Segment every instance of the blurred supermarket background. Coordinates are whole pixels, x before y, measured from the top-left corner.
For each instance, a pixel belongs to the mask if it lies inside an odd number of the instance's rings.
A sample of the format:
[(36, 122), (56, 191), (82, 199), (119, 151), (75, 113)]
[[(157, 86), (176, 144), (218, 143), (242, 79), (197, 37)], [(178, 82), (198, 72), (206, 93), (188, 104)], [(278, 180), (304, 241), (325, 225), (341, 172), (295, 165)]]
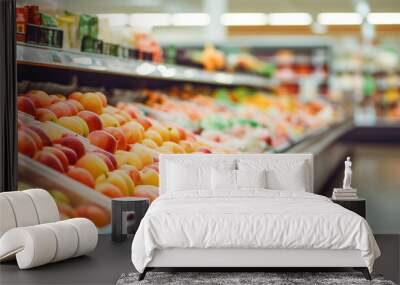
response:
[(400, 233), (399, 215), (400, 185), (400, 6), (399, 0), (339, 0), (325, 1), (303, 0), (186, 0), (96, 0), (51, 0), (35, 1), (17, 1), (16, 19), (17, 25), (18, 103), (19, 189), (41, 187), (49, 190), (55, 198), (64, 217), (84, 216), (90, 218), (104, 231), (109, 231), (111, 198), (123, 196), (148, 197), (151, 201), (158, 196), (158, 154), (163, 153), (282, 153), (306, 152), (315, 154), (315, 192), (330, 196), (334, 186), (341, 186), (344, 158), (349, 155), (353, 157), (354, 183), (360, 196), (367, 198), (367, 217), (375, 233)]

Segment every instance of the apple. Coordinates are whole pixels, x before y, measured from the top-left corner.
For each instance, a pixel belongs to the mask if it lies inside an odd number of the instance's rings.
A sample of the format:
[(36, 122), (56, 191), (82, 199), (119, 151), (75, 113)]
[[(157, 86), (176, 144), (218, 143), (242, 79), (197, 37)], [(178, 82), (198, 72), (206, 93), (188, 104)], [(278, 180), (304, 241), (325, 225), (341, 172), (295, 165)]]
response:
[(95, 186), (95, 190), (111, 198), (119, 198), (124, 196), (121, 191), (118, 187), (108, 182), (103, 182), (105, 183), (100, 183)]
[(61, 138), (59, 143), (64, 146), (68, 147), (74, 150), (78, 157), (78, 159), (82, 157), (85, 153), (85, 148), (83, 144), (76, 136), (67, 134), (68, 135), (65, 135)]
[(177, 131), (178, 129), (179, 135), (179, 140), (186, 140), (187, 137), (186, 132), (183, 128), (179, 127), (176, 127)]
[(74, 116), (75, 115), (80, 111), (77, 105), (76, 105), (72, 102), (78, 102), (74, 100), (67, 100), (63, 102), (68, 106), (71, 111), (70, 114)]
[(166, 151), (166, 153), (174, 153), (178, 154), (185, 153), (184, 149), (178, 144), (174, 142), (170, 141), (165, 141), (161, 147), (159, 149), (161, 152), (161, 149)]
[(42, 129), (50, 139), (53, 143), (61, 139), (61, 138), (64, 134), (64, 130), (63, 130), (56, 126), (52, 123), (47, 121), (48, 122), (44, 122), (40, 127), (40, 129)]
[(137, 185), (141, 184), (142, 180), (141, 179), (140, 173), (137, 169), (137, 168), (131, 165), (125, 164), (120, 167), (120, 169), (126, 172), (131, 178), (135, 185)]
[(82, 97), (83, 94), (80, 92), (71, 92), (73, 93), (69, 94), (68, 99), (75, 100), (79, 102), (81, 97)]
[(57, 202), (57, 207), (59, 211), (61, 218), (64, 217), (67, 219), (73, 218), (77, 217), (76, 211), (68, 204), (60, 203)]
[(117, 113), (119, 115), (125, 119), (125, 122), (128, 122), (132, 120), (131, 116), (126, 111), (122, 110), (118, 110)]
[(145, 168), (150, 168), (154, 170), (159, 173), (159, 167), (158, 163), (154, 163), (149, 165)]
[(56, 155), (50, 152), (40, 151), (39, 151), (35, 154), (34, 159), (43, 164), (61, 173), (65, 172), (64, 171), (64, 168), (62, 164)]
[(36, 117), (36, 108), (34, 102), (29, 97), (25, 97), (19, 96), (17, 99), (17, 109), (23, 112), (31, 115), (34, 117)]
[(32, 158), (38, 150), (38, 149), (34, 140), (28, 133), (22, 130), (18, 130), (18, 150), (19, 152)]
[(158, 145), (154, 142), (154, 140), (147, 138), (145, 138), (141, 143), (146, 146), (152, 149), (157, 149)]
[(77, 116), (66, 116), (59, 118), (56, 123), (72, 131), (73, 132), (78, 134), (82, 136), (87, 136), (89, 132), (89, 128), (84, 120)]
[(116, 119), (119, 125), (120, 126), (128, 122), (130, 120), (125, 120), (127, 119), (118, 113), (113, 113), (115, 114), (109, 114), (111, 115)]
[(100, 118), (102, 122), (104, 128), (111, 127), (119, 127), (120, 125), (118, 121), (114, 116), (114, 115), (106, 113), (104, 113), (100, 115)]
[(112, 135), (117, 141), (117, 149), (120, 150), (126, 150), (128, 146), (126, 137), (122, 129), (113, 127), (109, 127), (105, 129), (104, 130)]
[(36, 145), (37, 149), (37, 150), (41, 150), (43, 147), (43, 143), (41, 138), (38, 134), (28, 127), (25, 126), (20, 129), (22, 130), (29, 134), (29, 135), (34, 141)]
[(55, 122), (57, 121), (57, 117), (50, 109), (42, 108), (38, 108), (36, 111), (36, 119), (42, 122), (50, 121)]
[(88, 92), (90, 93), (85, 93), (79, 98), (79, 102), (81, 103), (85, 110), (88, 110), (98, 114), (102, 114), (103, 105), (102, 101), (98, 95), (94, 93)]
[(98, 227), (102, 227), (108, 225), (110, 222), (110, 217), (108, 213), (106, 211), (99, 207), (94, 205), (87, 205), (85, 206), (79, 206), (79, 207), (75, 209), (77, 217), (81, 217), (86, 218), (90, 220)]
[(91, 144), (96, 146), (111, 153), (115, 153), (117, 149), (117, 140), (109, 133), (103, 130), (96, 130), (98, 131), (91, 132), (88, 137), (89, 141)]
[(162, 125), (159, 123), (155, 124), (154, 124), (147, 130), (153, 130), (159, 133), (163, 139), (163, 141), (169, 141), (170, 139), (170, 134), (167, 128)]
[(181, 140), (179, 143), (179, 144), (183, 149), (186, 153), (191, 153), (195, 152), (195, 148), (192, 142), (191, 142), (187, 140)]
[(67, 103), (74, 106), (77, 110), (77, 113), (83, 111), (84, 109), (84, 108), (80, 102), (76, 100), (71, 99), (67, 99), (69, 100), (66, 100), (66, 104)]
[(77, 161), (78, 160), (78, 156), (75, 151), (71, 148), (64, 146), (60, 144), (55, 144), (54, 147), (64, 152), (64, 153), (68, 159), (68, 161), (70, 165), (74, 165)]
[(99, 116), (96, 113), (89, 111), (84, 110), (80, 112), (77, 115), (85, 121), (89, 129), (89, 132), (92, 132), (96, 130), (100, 130), (103, 129), (103, 125), (101, 120)]
[(94, 179), (95, 179), (101, 175), (107, 173), (108, 171), (108, 167), (106, 163), (97, 155), (93, 153), (87, 153), (78, 160), (75, 166), (83, 168), (89, 171)]
[(35, 90), (31, 90), (24, 95), (28, 97), (34, 102), (36, 108), (44, 108), (48, 107), (51, 103), (50, 101), (51, 101), (48, 94), (43, 91)]
[(114, 155), (115, 154), (112, 154), (106, 151), (99, 150), (95, 150), (92, 152), (97, 152), (102, 153), (102, 154), (107, 156), (113, 165), (115, 170), (118, 166), (118, 164), (116, 159)]
[(96, 152), (92, 152), (101, 158), (106, 164), (108, 168), (109, 171), (112, 171), (116, 169), (116, 168), (107, 155), (106, 155), (102, 152), (98, 151)]
[(50, 194), (56, 202), (57, 203), (69, 205), (71, 205), (71, 201), (69, 197), (64, 193), (60, 191), (56, 190), (50, 190), (49, 192)]
[(113, 171), (113, 173), (115, 173), (121, 176), (124, 180), (127, 186), (128, 190), (128, 195), (132, 195), (134, 191), (135, 185), (135, 184), (130, 176), (125, 171), (117, 169), (118, 170)]
[(142, 117), (143, 118), (138, 118), (137, 121), (142, 125), (145, 130), (146, 130), (152, 126), (152, 124), (150, 120), (148, 118)]
[(83, 168), (79, 167), (70, 166), (68, 171), (67, 174), (68, 176), (77, 181), (91, 188), (94, 188), (95, 186), (95, 182), (90, 172)]
[(180, 139), (180, 134), (177, 128), (172, 127), (168, 127), (168, 129), (167, 129), (169, 133), (170, 139), (170, 141), (172, 141), (176, 143), (179, 143)]

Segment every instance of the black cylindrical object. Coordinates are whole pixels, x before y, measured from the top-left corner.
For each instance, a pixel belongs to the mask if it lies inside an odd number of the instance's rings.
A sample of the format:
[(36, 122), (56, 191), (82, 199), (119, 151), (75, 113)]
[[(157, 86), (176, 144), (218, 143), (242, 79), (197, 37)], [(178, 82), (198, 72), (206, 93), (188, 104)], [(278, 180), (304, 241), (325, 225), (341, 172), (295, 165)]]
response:
[(149, 206), (149, 200), (145, 198), (135, 197), (126, 197), (122, 198), (116, 198), (112, 200), (112, 241), (121, 241), (126, 240), (127, 236), (135, 234), (139, 226), (141, 220), (144, 216)]

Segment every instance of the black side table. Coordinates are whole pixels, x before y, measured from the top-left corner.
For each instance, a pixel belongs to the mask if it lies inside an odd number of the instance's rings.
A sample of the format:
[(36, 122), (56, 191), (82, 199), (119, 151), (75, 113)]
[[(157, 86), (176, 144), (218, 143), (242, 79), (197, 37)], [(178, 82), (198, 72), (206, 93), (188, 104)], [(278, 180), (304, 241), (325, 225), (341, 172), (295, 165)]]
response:
[(126, 239), (128, 235), (134, 235), (136, 232), (142, 219), (144, 216), (150, 204), (148, 198), (132, 197), (124, 197), (112, 199), (112, 241), (122, 241)]
[(356, 213), (364, 218), (366, 218), (366, 199), (362, 198), (360, 198), (356, 199), (332, 199), (333, 202), (338, 204), (347, 209)]

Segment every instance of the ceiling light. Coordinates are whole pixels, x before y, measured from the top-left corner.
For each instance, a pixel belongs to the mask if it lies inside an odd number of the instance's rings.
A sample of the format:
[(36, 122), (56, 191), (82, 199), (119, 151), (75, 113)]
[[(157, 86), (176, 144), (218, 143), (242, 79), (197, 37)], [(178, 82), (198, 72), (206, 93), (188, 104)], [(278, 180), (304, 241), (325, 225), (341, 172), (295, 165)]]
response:
[(362, 23), (362, 17), (357, 13), (320, 13), (317, 18), (318, 22), (319, 23), (323, 25), (358, 25)]
[(132, 26), (169, 26), (171, 23), (171, 17), (169, 14), (161, 13), (136, 13), (130, 15), (129, 24)]
[(173, 14), (172, 17), (172, 24), (176, 26), (207, 26), (210, 22), (210, 17), (208, 14), (204, 13), (181, 13), (177, 14)]
[(128, 14), (114, 13), (115, 14), (109, 13), (111, 14), (98, 14), (99, 19), (106, 19), (111, 27), (120, 27), (128, 25), (129, 21), (129, 16)]
[(400, 24), (400, 13), (370, 13), (367, 18), (369, 23), (371, 24), (382, 25), (387, 25)]
[(312, 22), (312, 18), (310, 14), (306, 13), (271, 13), (270, 16), (270, 24), (273, 25), (310, 25)]
[(266, 14), (262, 13), (226, 13), (221, 16), (221, 23), (226, 26), (257, 26), (264, 25), (268, 24), (268, 17)]

